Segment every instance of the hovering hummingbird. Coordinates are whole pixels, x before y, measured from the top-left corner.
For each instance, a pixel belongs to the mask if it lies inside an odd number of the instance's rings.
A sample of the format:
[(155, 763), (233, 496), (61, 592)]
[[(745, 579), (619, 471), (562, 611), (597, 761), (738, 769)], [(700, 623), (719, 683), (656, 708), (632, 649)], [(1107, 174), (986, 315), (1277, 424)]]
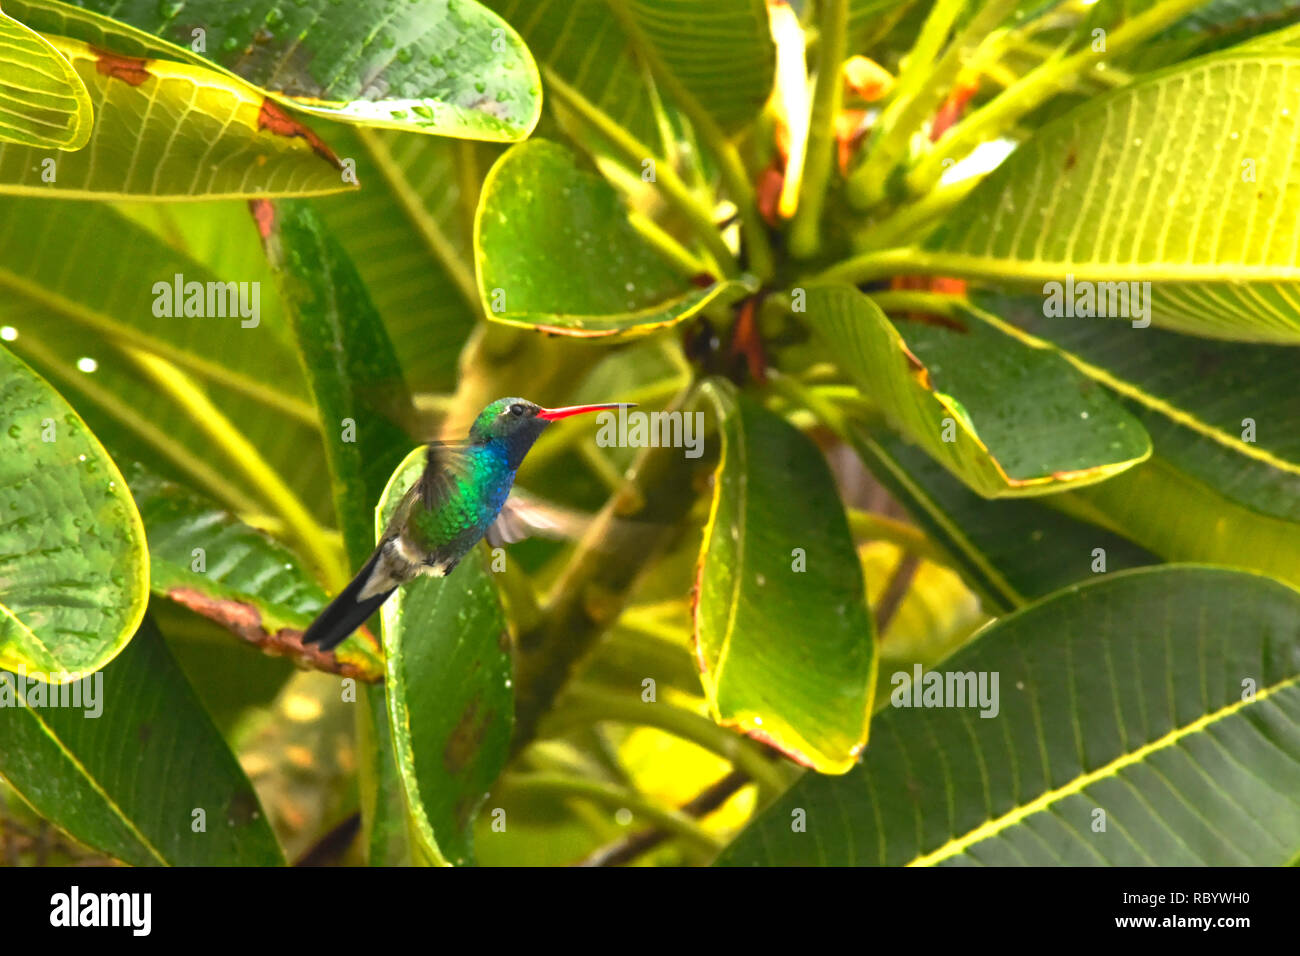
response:
[(550, 423), (576, 414), (633, 407), (631, 403), (592, 404), (546, 409), (519, 397), (494, 400), (481, 411), (464, 441), (429, 443), (426, 467), (398, 504), (377, 546), (358, 574), (308, 627), (301, 641), (327, 650), (339, 644), (372, 615), (397, 588), (422, 574), (440, 577), (450, 574), (459, 562), (485, 535), (494, 545), (524, 538), (528, 526), (538, 524), (508, 501), (517, 470), (535, 441)]

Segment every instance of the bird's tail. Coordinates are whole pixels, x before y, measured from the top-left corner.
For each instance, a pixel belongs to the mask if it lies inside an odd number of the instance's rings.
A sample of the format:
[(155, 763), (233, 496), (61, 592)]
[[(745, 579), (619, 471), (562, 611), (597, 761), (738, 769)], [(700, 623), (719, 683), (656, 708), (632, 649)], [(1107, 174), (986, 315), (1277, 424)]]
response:
[(396, 588), (391, 588), (363, 599), (359, 599), (382, 555), (382, 549), (377, 549), (361, 570), (351, 581), (316, 618), (303, 634), (302, 644), (317, 644), (323, 650), (329, 650), (338, 645), (366, 621), (388, 598)]

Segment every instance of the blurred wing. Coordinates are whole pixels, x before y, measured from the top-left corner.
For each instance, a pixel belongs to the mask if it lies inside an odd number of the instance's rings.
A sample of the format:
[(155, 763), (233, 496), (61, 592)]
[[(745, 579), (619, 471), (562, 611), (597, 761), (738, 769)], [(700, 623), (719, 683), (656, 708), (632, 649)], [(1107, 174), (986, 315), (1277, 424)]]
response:
[(590, 516), (542, 500), (519, 490), (514, 490), (507, 500), (494, 524), (487, 530), (486, 539), (492, 547), (515, 543), (529, 537), (536, 536), (565, 539), (577, 539), (585, 533), (592, 520)]

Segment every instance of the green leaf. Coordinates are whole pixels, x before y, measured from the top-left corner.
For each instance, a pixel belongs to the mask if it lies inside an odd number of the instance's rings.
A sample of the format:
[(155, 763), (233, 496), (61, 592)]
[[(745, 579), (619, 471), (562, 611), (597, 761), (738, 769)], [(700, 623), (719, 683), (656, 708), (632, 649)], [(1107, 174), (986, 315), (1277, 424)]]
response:
[(578, 0), (487, 0), (488, 4), (517, 27), (538, 60), (549, 66), (596, 106), (643, 142), (658, 142), (652, 95), (640, 63), (646, 55), (658, 57), (726, 132), (736, 133), (748, 125), (760, 112), (772, 89), (776, 61), (765, 6), (761, 0), (714, 0), (706, 5), (690, 0)]
[(918, 322), (892, 324), (870, 299), (849, 286), (818, 286), (807, 290), (807, 318), (860, 389), (881, 407), (893, 425), (976, 492), (988, 498), (1051, 493), (1102, 481), (1134, 465), (1150, 454), (1150, 442), (1140, 425), (1107, 395), (1049, 351), (1028, 348), (973, 321), (956, 319), (954, 329)]
[[(1300, 528), (1295, 517), (1280, 513), (1288, 507), (1294, 512), (1295, 496), (1273, 500), (1267, 510), (1261, 512), (1237, 496), (1229, 478), (1219, 478), (1219, 484), (1211, 484), (1157, 452), (1148, 463), (1110, 484), (1087, 490), (1059, 503), (1073, 513), (1122, 535), (1169, 560), (1208, 562), (1258, 571), (1300, 587)], [(1248, 484), (1259, 479), (1258, 469), (1246, 465), (1238, 477)], [(1207, 441), (1202, 451), (1213, 453)]]
[(152, 590), (223, 626), (265, 652), (287, 656), (316, 667), (372, 682), (382, 678), (383, 663), (377, 640), (366, 632), (329, 653), (301, 646), (301, 634), (327, 602), (325, 592), (288, 549), (191, 490), (161, 479), (139, 465), (127, 469), (127, 481), (143, 521), (149, 546)]
[[(1294, 18), (1297, 12), (1293, 0), (1207, 0), (1201, 6), (1125, 55), (1117, 65), (1126, 71), (1147, 72), (1193, 56), (1206, 54), (1231, 46), (1239, 49), (1247, 45), (1244, 41), (1256, 36), (1248, 45), (1263, 48), (1282, 45), (1268, 43), (1269, 31)], [(1152, 5), (1150, 0), (1120, 0), (1114, 3), (1116, 16), (1103, 26), (1119, 25), (1122, 20), (1141, 13)]]
[[(284, 860), (251, 785), (170, 654), (152, 621), (146, 619), (126, 650), (103, 671), (66, 688), (71, 706), (52, 706), (55, 688), (40, 685), (50, 696), (37, 697), (37, 690), (20, 681), (17, 689), (27, 704), (0, 706), (0, 773), (42, 817), (46, 818), (79, 841), (133, 865), (242, 866), (283, 864)], [(15, 686), (6, 678), (0, 682), (0, 694), (14, 694)]]
[(833, 479), (818, 448), (801, 433), (721, 380), (713, 380), (700, 391), (719, 419), (723, 454), (714, 481), (713, 499), (700, 556), (694, 614), (696, 650), (706, 694), (714, 720), (766, 740), (800, 762), (823, 772), (843, 773), (852, 766), (867, 737), (875, 680), (876, 661), (873, 627), (867, 608), (862, 572)]
[(358, 785), (362, 819), (362, 840), (368, 866), (411, 866), (414, 858), (402, 783), (397, 766), (387, 708), (387, 692), (383, 687), (361, 686), (356, 723), (357, 748), (359, 756)]
[[(11, 328), (11, 347), (61, 389), (116, 457), (146, 462), (154, 471), (214, 496), (228, 507), (245, 513), (265, 512), (264, 487), (212, 440), (210, 421), (142, 375), (137, 356), (145, 352), (166, 358), (201, 384), (219, 409), (319, 516), (329, 516), (329, 490), (316, 420), (255, 230), (245, 203), (132, 206), (129, 215), (102, 203), (61, 203), (55, 216), (47, 202), (25, 197), (0, 197), (0, 324)], [(202, 315), (184, 315), (185, 287), (192, 283), (221, 292), (210, 309), (205, 298)], [(257, 304), (246, 319), (226, 293), (231, 282), (244, 283), (245, 301)], [(178, 274), (182, 282), (181, 296), (174, 294)]]
[(152, 59), (131, 58), (99, 50), (81, 41), (50, 35), (45, 38), (70, 62), (88, 89), (96, 117), (86, 148), (59, 156), (52, 166), (40, 147), (0, 143), (0, 192), (70, 198), (129, 198), (178, 199), (329, 194), (357, 188), (344, 177), (342, 164), (322, 139), (262, 94), (241, 81), (195, 65)]
[(74, 36), (121, 53), (167, 57), (208, 64), (262, 88), (300, 110), (351, 123), (483, 140), (513, 141), (525, 138), (537, 121), (542, 101), (536, 66), (520, 38), (508, 24), (473, 0), (380, 0), (354, 6), (341, 16), (336, 0), (302, 0), (291, 5), (261, 0), (236, 6), (217, 0), (189, 0), (180, 6), (145, 0), (87, 0), (80, 9), (52, 0), (10, 0), (5, 6), (35, 29)]
[[(1110, 575), (1088, 585), (1072, 587), (991, 625), (943, 665), (942, 673), (998, 676), (997, 715), (984, 720), (979, 707), (891, 708), (879, 715), (864, 763), (840, 779), (807, 775), (744, 831), (722, 857), (723, 864), (1284, 865), (1300, 851), (1300, 827), (1293, 796), (1300, 783), (1300, 593), (1265, 578), (1221, 569), (1170, 567)], [(910, 675), (902, 676), (892, 696), (908, 701)], [(806, 812), (806, 832), (791, 832), (795, 809)], [(1098, 809), (1105, 812), (1105, 830), (1097, 829)]]
[(1169, 560), (1200, 561), (1253, 569), (1300, 585), (1300, 430), (1300, 401), (1292, 387), (1295, 371), (1291, 350), (1263, 345), (1213, 342), (1154, 329), (1124, 330), (1107, 323), (1043, 318), (1036, 298), (981, 297), (974, 315), (1034, 347), (1057, 350), (1082, 372), (1116, 392), (1151, 435), (1155, 450), (1152, 459), (1109, 483), (1054, 502), (1078, 515), (1128, 537)]
[(1040, 129), (950, 214), (946, 225), (926, 240), (915, 264), (919, 269), (1034, 287), (1064, 300), (1066, 281), (1123, 284), (1096, 290), (1096, 311), (1205, 336), (1276, 343), (1300, 343), (1297, 237), (1300, 233), (1300, 194), (1286, 185), (1300, 173), (1300, 160), (1289, 147), (1300, 118), (1300, 53), (1227, 53), (1180, 65), (1093, 100)]
[(330, 136), (340, 154), (353, 160), (364, 189), (323, 202), (317, 210), (356, 265), (385, 324), (413, 391), (452, 392), (456, 386), (458, 356), (475, 325), (480, 305), (473, 270), (473, 223), (479, 181), (502, 147), (392, 132), (341, 129)]
[[(382, 609), (387, 678), (385, 686), (390, 724), (417, 857), (430, 864), (472, 862), (472, 824), (485, 795), (507, 761), (513, 724), (512, 664), (505, 620), (481, 549), (474, 550), (445, 578), (422, 577), (398, 590)], [(380, 535), (397, 504), (425, 466), (426, 450), (422, 447), (412, 452), (393, 475), (376, 514), (376, 536)]]
[(740, 282), (708, 280), (702, 287), (692, 285), (667, 265), (629, 222), (621, 198), (605, 180), (576, 166), (571, 155), (557, 144), (536, 140), (510, 148), (493, 168), (485, 181), (476, 222), (475, 239), (478, 286), (485, 314), (493, 321), (578, 337), (642, 334), (679, 323), (728, 291), (744, 287)]
[[(905, 4), (910, 5), (913, 0), (850, 0), (849, 7), (848, 34), (852, 39), (864, 34), (874, 32), (879, 22), (893, 15), (899, 7)], [(851, 49), (856, 50), (858, 45), (851, 42)]]
[(4, 44), (0, 57), (0, 140), (36, 147), (75, 150), (84, 147), (89, 139), (93, 122), (93, 108), (86, 88), (66, 59), (40, 35), (0, 11), (0, 43)]
[(140, 623), (148, 599), (149, 575), (143, 526), (120, 472), (84, 422), (59, 394), (8, 350), (0, 347), (0, 408), (4, 408), (4, 430), (0, 434), (0, 609), (0, 668), (39, 674), (56, 683), (67, 682), (69, 675), (100, 669), (122, 651)]
[(853, 426), (848, 436), (853, 447), (872, 472), (950, 558), (953, 565), (990, 611), (1009, 611), (1070, 584), (1090, 579), (1101, 548), (1109, 572), (1158, 563), (1160, 558), (1129, 542), (1119, 534), (1046, 506), (1059, 499), (984, 499), (969, 490), (918, 448), (889, 433)]
[(410, 397), (390, 341), (357, 270), (310, 206), (302, 203), (258, 203), (254, 213), (294, 331), (320, 419), (340, 525), (352, 565), (359, 568), (374, 547), (369, 527), (372, 510), (393, 468), (409, 448), (410, 440), (396, 423), (409, 414)]
[[(379, 470), (400, 459), (409, 441), (390, 419), (408, 409), (410, 401), (393, 348), (355, 266), (308, 205), (258, 203), (253, 208), (310, 383), (325, 442), (336, 512), (351, 567), (360, 568), (375, 545), (371, 522), (388, 484)], [(393, 692), (390, 685), (383, 690), (362, 688), (356, 721), (362, 756), (359, 776), (365, 850), (371, 865), (408, 864), (423, 844), (414, 831), (408, 837), (398, 803), (401, 777), (396, 759), (399, 733), (411, 734), (409, 727), (391, 722), (387, 706)], [(367, 638), (353, 634), (339, 648), (362, 647)], [(426, 855), (437, 862), (436, 844)], [(394, 662), (385, 661), (389, 682)], [(391, 650), (385, 642), (385, 656), (391, 658)]]
[(1259, 35), (1239, 45), (1237, 49), (1241, 51), (1252, 50), (1297, 49), (1300, 45), (1300, 24), (1292, 24), (1270, 32)]
[[(97, 337), (150, 351), (208, 380), (218, 382), (299, 417), (311, 417), (301, 370), (294, 363), (292, 348), (261, 311), (261, 288), (253, 285), (263, 274), (214, 273), (203, 262), (173, 247), (106, 204), (62, 204), (55, 215), (48, 204), (32, 198), (0, 197), (0, 314), (21, 333), (58, 344), (49, 327), (71, 322), (83, 344)], [(228, 282), (248, 282), (245, 300), (226, 295)], [(185, 314), (186, 301), (196, 294), (203, 314)], [(221, 295), (210, 300), (206, 291), (214, 282)], [(254, 244), (257, 237), (250, 224), (245, 240)], [(249, 317), (240, 314), (239, 302), (243, 300)], [(176, 276), (183, 280), (179, 296), (176, 291)]]

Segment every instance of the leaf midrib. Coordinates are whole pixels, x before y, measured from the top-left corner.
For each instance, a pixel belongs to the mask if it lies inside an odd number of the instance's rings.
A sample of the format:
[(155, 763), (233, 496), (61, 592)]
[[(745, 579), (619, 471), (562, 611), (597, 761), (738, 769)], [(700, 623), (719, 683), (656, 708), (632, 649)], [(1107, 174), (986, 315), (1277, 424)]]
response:
[(1110, 761), (1098, 768), (1044, 793), (1032, 800), (985, 822), (960, 837), (953, 838), (938, 848), (905, 864), (909, 866), (931, 866), (964, 852), (974, 844), (998, 835), (1032, 814), (1045, 810), (1060, 800), (1078, 793), (1087, 787), (1145, 759), (1153, 753), (1173, 746), (1185, 737), (1204, 730), (1217, 722), (1290, 687), (1300, 685), (1300, 673), (1266, 688), (1258, 689), (1253, 699), (1236, 701), (1202, 716), (1182, 727), (1177, 727), (1158, 738)]

